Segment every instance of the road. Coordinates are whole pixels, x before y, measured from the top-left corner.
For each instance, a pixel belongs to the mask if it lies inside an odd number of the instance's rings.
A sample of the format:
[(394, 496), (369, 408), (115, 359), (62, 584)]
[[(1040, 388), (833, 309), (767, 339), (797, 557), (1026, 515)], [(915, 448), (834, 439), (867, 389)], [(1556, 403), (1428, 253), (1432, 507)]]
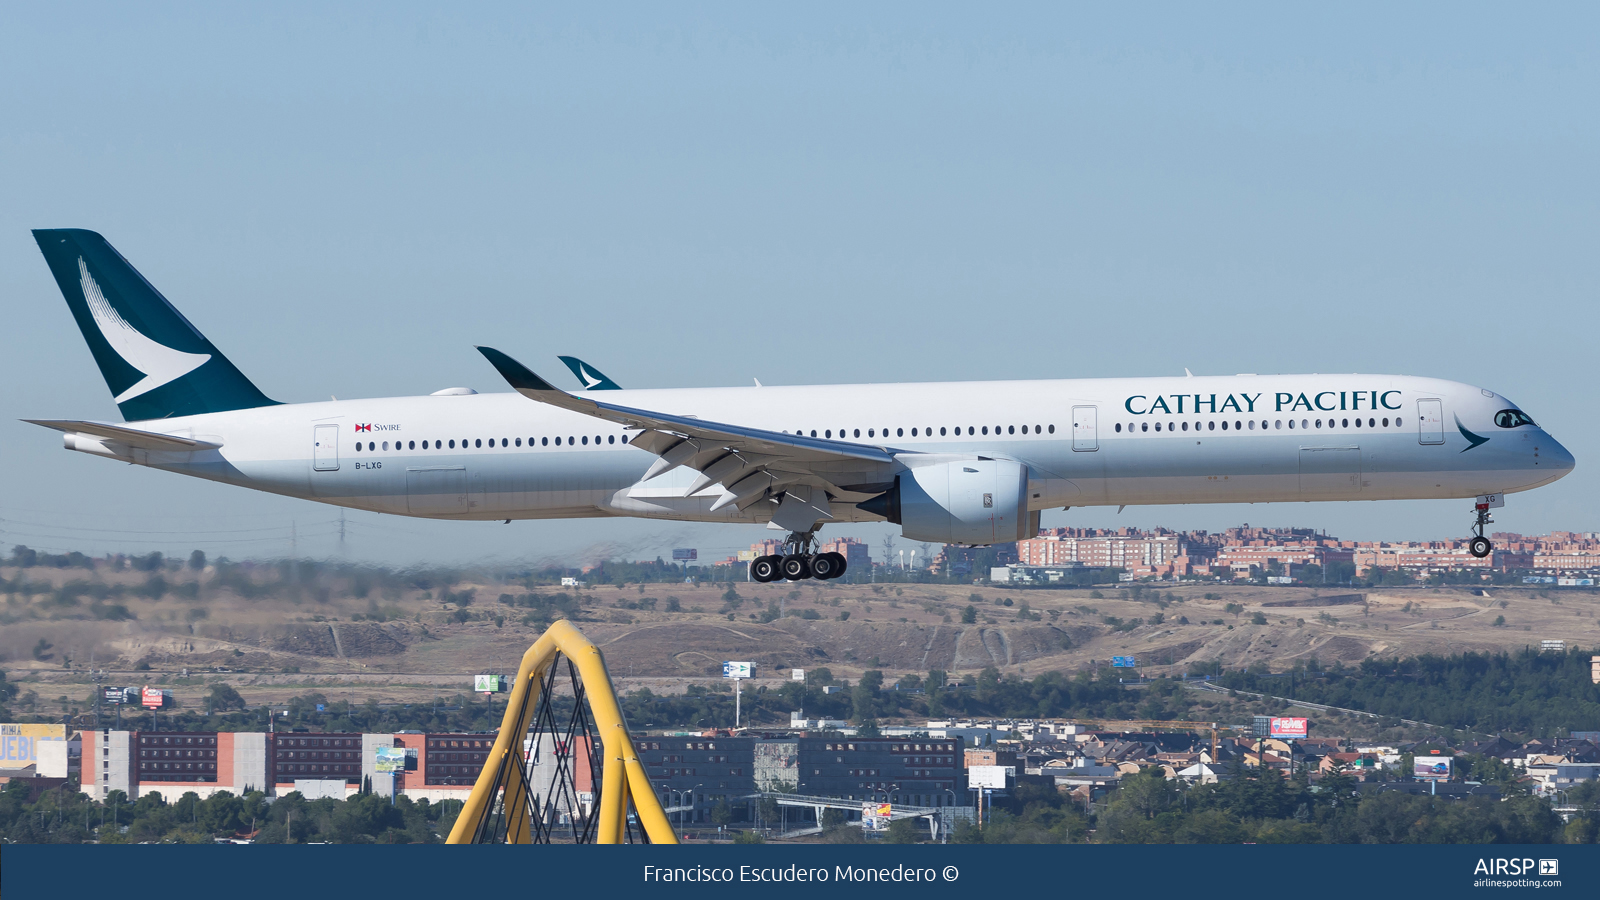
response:
[[(1324, 711), (1332, 711), (1377, 719), (1386, 718), (1396, 718), (1361, 710), (1338, 707), (1278, 696), (1240, 690), (1236, 691), (1207, 682), (1185, 682), (1184, 686), (1190, 689), (1207, 692), (1227, 694), (1231, 691), (1239, 695), (1262, 699), (1270, 699), (1283, 701), (1305, 708)], [(1410, 726), (1427, 728), (1442, 732), (1459, 730), (1446, 726), (1398, 717), (1398, 721)], [(1460, 729), (1463, 733), (1488, 737), (1492, 735)]]

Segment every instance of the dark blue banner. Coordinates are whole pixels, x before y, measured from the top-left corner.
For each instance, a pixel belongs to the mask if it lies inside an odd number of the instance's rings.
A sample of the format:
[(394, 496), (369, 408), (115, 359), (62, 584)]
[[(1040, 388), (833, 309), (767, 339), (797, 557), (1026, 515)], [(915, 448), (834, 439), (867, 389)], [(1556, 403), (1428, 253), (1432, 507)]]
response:
[(802, 845), (647, 847), (372, 845), (274, 846), (97, 846), (6, 845), (0, 870), (0, 891), (12, 898), (49, 896), (106, 879), (119, 898), (217, 895), (232, 900), (281, 900), (286, 889), (306, 896), (406, 894), (491, 896), (497, 892), (568, 891), (603, 896), (630, 890), (633, 897), (838, 896), (882, 897), (919, 895), (976, 898), (1019, 891), (1078, 894), (1087, 891), (1110, 897), (1159, 890), (1185, 896), (1214, 896), (1229, 891), (1301, 898), (1407, 895), (1430, 898), (1469, 896), (1479, 891), (1562, 891), (1557, 896), (1600, 896), (1600, 845), (1493, 846), (1202, 845), (870, 846)]

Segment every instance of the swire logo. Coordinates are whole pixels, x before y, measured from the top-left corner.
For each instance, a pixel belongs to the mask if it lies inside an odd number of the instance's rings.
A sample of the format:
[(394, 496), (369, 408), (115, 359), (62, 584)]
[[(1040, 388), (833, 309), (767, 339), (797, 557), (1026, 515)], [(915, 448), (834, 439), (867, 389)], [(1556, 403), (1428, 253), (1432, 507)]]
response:
[(369, 424), (357, 424), (354, 429), (358, 432), (370, 432), (373, 427)]
[(359, 423), (355, 425), (355, 432), (390, 431), (396, 431), (401, 430), (400, 424), (381, 424)]

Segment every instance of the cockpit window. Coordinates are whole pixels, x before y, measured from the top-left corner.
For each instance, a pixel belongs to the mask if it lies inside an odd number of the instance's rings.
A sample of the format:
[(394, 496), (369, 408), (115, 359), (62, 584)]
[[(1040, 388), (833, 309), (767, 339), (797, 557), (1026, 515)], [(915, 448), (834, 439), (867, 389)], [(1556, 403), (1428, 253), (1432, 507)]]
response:
[(1516, 409), (1506, 409), (1496, 413), (1494, 419), (1498, 427), (1511, 428), (1527, 425), (1535, 425), (1534, 421), (1523, 412)]

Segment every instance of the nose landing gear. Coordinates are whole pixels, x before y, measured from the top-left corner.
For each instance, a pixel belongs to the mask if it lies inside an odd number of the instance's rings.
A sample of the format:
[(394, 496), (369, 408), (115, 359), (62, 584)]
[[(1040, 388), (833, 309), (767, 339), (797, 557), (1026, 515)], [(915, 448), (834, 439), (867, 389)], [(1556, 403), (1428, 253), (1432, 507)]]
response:
[(783, 553), (758, 557), (750, 563), (750, 577), (754, 582), (767, 583), (781, 579), (796, 581), (808, 579), (829, 580), (843, 576), (847, 567), (847, 561), (843, 555), (836, 552), (814, 553), (812, 547), (815, 540), (814, 532), (793, 532), (786, 539)]
[(1473, 557), (1481, 559), (1489, 556), (1493, 550), (1493, 544), (1484, 534), (1485, 526), (1494, 522), (1489, 512), (1490, 508), (1502, 508), (1504, 504), (1503, 495), (1497, 494), (1478, 495), (1475, 502), (1475, 521), (1473, 527), (1475, 534), (1469, 542), (1468, 550)]

